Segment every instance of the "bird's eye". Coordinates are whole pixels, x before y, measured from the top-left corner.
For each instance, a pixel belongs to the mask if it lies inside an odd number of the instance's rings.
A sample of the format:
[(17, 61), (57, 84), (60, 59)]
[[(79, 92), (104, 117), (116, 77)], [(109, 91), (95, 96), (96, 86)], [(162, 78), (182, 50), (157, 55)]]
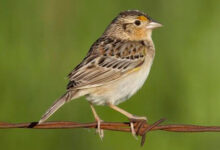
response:
[(135, 23), (135, 25), (139, 26), (141, 24), (140, 20), (137, 20), (133, 23)]

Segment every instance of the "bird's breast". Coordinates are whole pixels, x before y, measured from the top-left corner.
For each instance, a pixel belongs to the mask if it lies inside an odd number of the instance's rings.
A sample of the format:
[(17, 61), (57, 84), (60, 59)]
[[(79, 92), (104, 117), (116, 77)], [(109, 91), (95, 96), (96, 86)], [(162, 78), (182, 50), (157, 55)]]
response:
[(109, 103), (116, 105), (126, 100), (136, 93), (143, 85), (147, 78), (150, 71), (151, 66), (153, 62), (154, 57), (155, 53), (154, 46), (152, 43), (152, 45), (148, 45), (145, 50), (145, 52), (144, 63), (140, 66), (127, 73), (127, 74), (117, 80), (114, 81), (110, 83), (94, 89), (87, 97), (88, 100), (92, 103), (98, 105), (105, 105)]

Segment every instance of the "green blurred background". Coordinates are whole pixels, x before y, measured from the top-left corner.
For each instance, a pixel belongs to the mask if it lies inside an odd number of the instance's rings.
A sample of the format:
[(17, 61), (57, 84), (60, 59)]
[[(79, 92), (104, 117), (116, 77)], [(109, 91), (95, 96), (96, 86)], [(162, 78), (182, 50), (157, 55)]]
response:
[[(219, 46), (220, 36), (220, 1), (216, 0), (143, 0), (130, 1), (124, 0), (113, 0), (109, 1), (97, 0), (59, 0), (0, 0), (0, 121), (11, 122), (21, 122), (38, 121), (41, 116), (52, 103), (57, 98), (63, 94), (68, 81), (66, 76), (85, 56), (90, 46), (102, 33), (111, 20), (121, 11), (131, 9), (136, 9), (146, 12), (153, 18), (165, 26), (153, 32), (153, 37), (156, 48), (156, 57), (149, 78), (142, 89), (128, 101), (119, 106), (135, 114), (147, 116), (151, 123), (163, 117), (168, 119), (167, 123), (183, 123), (205, 125), (220, 125), (220, 50)], [(78, 149), (82, 150), (86, 149), (95, 150), (102, 149), (106, 150), (119, 149), (193, 150), (197, 149), (204, 150), (217, 150), (220, 146), (220, 133), (174, 133), (158, 131), (149, 133), (144, 148), (139, 148), (140, 140), (136, 140), (128, 133), (105, 131), (105, 137), (102, 142), (93, 130), (82, 129), (64, 130), (41, 130), (11, 129), (9, 130), (0, 130), (0, 149), (7, 150), (46, 150), (50, 149), (57, 150), (63, 149), (67, 150)], [(94, 120), (87, 101), (83, 97), (67, 104), (51, 117), (49, 121), (60, 120), (84, 122), (90, 122)], [(128, 121), (124, 116), (106, 107), (96, 107), (101, 118), (106, 121)]]

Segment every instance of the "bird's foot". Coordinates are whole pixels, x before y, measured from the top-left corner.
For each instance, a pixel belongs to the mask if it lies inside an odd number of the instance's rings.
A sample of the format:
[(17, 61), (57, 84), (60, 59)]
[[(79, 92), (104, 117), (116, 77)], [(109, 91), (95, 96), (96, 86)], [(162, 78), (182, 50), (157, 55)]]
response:
[(96, 118), (97, 126), (96, 133), (98, 133), (100, 138), (101, 138), (101, 141), (104, 137), (104, 131), (105, 130), (101, 129), (101, 122), (103, 122), (103, 120), (99, 119)]
[[(134, 127), (134, 123), (138, 123), (142, 124), (146, 122), (147, 122), (147, 118), (143, 116), (134, 116), (130, 118), (129, 117), (130, 123), (131, 132), (134, 138), (137, 139), (137, 132), (136, 132)], [(138, 132), (138, 129), (137, 130)]]
[(94, 106), (90, 103), (90, 106), (95, 119), (97, 123), (97, 126), (96, 133), (98, 133), (101, 139), (102, 140), (104, 136), (104, 132), (102, 128), (101, 130), (101, 122), (103, 122), (98, 115), (95, 110)]

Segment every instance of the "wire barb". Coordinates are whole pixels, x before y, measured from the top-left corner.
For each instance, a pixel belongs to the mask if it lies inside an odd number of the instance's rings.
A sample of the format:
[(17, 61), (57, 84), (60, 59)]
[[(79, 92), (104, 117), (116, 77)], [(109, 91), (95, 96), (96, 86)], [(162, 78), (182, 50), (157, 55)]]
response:
[[(165, 119), (161, 119), (152, 124), (149, 124), (145, 121), (134, 122), (134, 126), (137, 136), (142, 136), (141, 142), (141, 146), (143, 146), (145, 142), (146, 136), (147, 133), (151, 131), (161, 130), (165, 131), (174, 132), (220, 132), (220, 126), (202, 126), (196, 125), (178, 124), (174, 124), (160, 125), (161, 123), (165, 121)], [(12, 123), (0, 122), (0, 129), (23, 128), (32, 129), (63, 129), (84, 128), (96, 128), (97, 126), (97, 122), (87, 123), (67, 122), (61, 121), (57, 121), (59, 122), (47, 122), (40, 124), (37, 123), (39, 122), (19, 123)], [(130, 122), (102, 122), (100, 126), (100, 128), (104, 130), (108, 130), (126, 132), (131, 132), (130, 126)]]
[(166, 120), (167, 119), (161, 119), (159, 120), (153, 124), (151, 125), (147, 128), (145, 130), (142, 134), (141, 145), (142, 146), (143, 146), (146, 140), (146, 134), (155, 127), (157, 126)]

